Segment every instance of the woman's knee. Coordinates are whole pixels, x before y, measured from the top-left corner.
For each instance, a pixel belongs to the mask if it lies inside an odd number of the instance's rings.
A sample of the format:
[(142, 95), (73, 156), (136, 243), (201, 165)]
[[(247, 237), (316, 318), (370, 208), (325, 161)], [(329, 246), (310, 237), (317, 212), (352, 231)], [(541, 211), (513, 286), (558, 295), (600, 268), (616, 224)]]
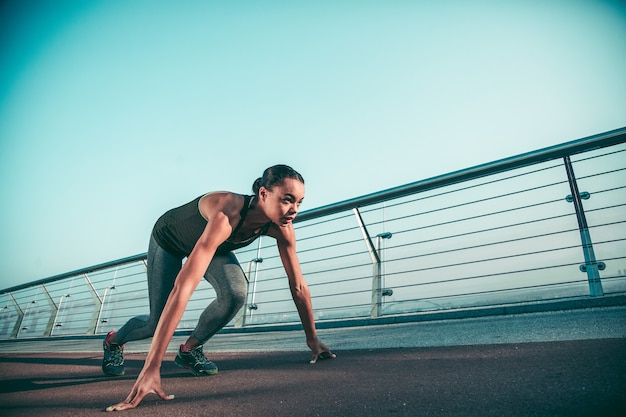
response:
[(245, 303), (246, 299), (246, 293), (244, 289), (232, 289), (228, 294), (225, 301), (234, 308), (238, 309), (242, 307)]

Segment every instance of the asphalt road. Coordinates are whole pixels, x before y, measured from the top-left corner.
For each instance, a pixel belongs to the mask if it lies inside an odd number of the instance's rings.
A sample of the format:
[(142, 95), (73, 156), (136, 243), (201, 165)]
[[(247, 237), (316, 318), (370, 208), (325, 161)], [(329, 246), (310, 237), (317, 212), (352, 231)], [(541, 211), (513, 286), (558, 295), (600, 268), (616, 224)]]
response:
[[(301, 331), (228, 334), (218, 334), (205, 350), (220, 367), (220, 374), (212, 377), (195, 377), (172, 364), (173, 354), (169, 352), (161, 370), (164, 389), (177, 397), (168, 403), (150, 395), (137, 409), (126, 412), (136, 416), (305, 416), (622, 416), (626, 415), (626, 307), (604, 308), (350, 328), (320, 330), (320, 337), (338, 354), (338, 358), (311, 365)], [(105, 407), (124, 399), (141, 369), (149, 341), (129, 344), (126, 350), (127, 375), (116, 379), (101, 375), (101, 339), (85, 339), (0, 342), (0, 416), (103, 416)], [(170, 345), (171, 352), (185, 338), (179, 336)]]

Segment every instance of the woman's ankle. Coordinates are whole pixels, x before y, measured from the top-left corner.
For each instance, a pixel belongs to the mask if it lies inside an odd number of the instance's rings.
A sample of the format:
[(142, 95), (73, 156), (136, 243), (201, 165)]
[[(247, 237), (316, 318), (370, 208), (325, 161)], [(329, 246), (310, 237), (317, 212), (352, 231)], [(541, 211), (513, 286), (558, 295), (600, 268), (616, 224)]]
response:
[(183, 345), (183, 350), (188, 351), (188, 350), (192, 350), (201, 344), (198, 340), (191, 336), (187, 339), (187, 340)]
[(106, 339), (107, 339), (108, 344), (119, 344), (119, 341), (117, 337), (117, 333), (114, 331), (110, 331), (112, 332), (109, 332)]

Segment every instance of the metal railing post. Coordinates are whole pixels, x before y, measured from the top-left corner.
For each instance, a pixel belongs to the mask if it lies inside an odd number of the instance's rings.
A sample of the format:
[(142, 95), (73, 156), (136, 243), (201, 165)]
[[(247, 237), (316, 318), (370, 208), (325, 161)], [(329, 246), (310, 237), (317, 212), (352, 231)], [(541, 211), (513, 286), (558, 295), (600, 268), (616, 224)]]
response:
[(55, 329), (62, 326), (62, 323), (57, 323), (58, 316), (61, 310), (63, 300), (70, 297), (70, 295), (71, 294), (67, 293), (63, 295), (60, 298), (56, 312), (53, 322), (54, 324), (50, 332), (49, 336), (52, 336)]
[(47, 290), (44, 284), (41, 284), (41, 287), (50, 307), (50, 314), (46, 328), (44, 332), (44, 336), (50, 336), (54, 325), (54, 323), (58, 309), (58, 307)]
[[(255, 258), (248, 262), (246, 277), (248, 281), (246, 295), (245, 297), (246, 303), (237, 314), (235, 321), (235, 327), (238, 328), (245, 327), (246, 323), (246, 318), (249, 313), (250, 319), (253, 315), (253, 311), (258, 309), (258, 307), (255, 303), (256, 290), (258, 273), (258, 264), (263, 262), (263, 258), (260, 258), (262, 241), (262, 235), (258, 240), (257, 253)], [(255, 268), (252, 283), (249, 278), (252, 274), (252, 264)], [(251, 296), (250, 303), (247, 302), (251, 292)], [(252, 284), (252, 291), (250, 291), (250, 287)]]
[(382, 310), (382, 304), (381, 271), (381, 267), (380, 262), (376, 262), (373, 267), (372, 292), (372, 296), (370, 317), (375, 318), (381, 316)]
[(8, 294), (11, 300), (18, 315), (17, 319), (10, 337), (13, 338), (17, 338), (19, 334), (20, 329), (22, 325), (25, 314), (24, 310), (22, 310), (17, 301), (11, 292), (8, 293)]
[(392, 233), (383, 233), (377, 236), (377, 247), (375, 247), (368, 231), (364, 223), (358, 208), (353, 208), (353, 210), (367, 247), (373, 264), (371, 303), (371, 309), (370, 316), (374, 318), (382, 316), (382, 297), (385, 295), (390, 295), (394, 292), (382, 288), (382, 281), (383, 277), (382, 270), (382, 260), (380, 254), (380, 245), (381, 239), (390, 238)]
[(385, 239), (389, 239), (392, 237), (392, 233), (388, 232), (384, 232), (377, 235), (376, 245), (377, 251), (379, 255), (379, 265), (378, 269), (380, 285), (379, 284), (381, 296), (380, 301), (382, 307), (383, 301), (383, 297), (393, 295), (393, 290), (386, 287), (384, 279), (385, 279), (385, 275), (383, 269), (384, 261), (383, 257), (383, 253), (382, 241)]
[(257, 254), (256, 258), (252, 260), (255, 266), (254, 274), (253, 283), (252, 295), (250, 304), (248, 308), (250, 312), (250, 318), (255, 310), (259, 309), (255, 302), (256, 294), (257, 280), (258, 274), (259, 264), (263, 262), (263, 260), (260, 255), (261, 247), (262, 235), (258, 240)]
[[(29, 307), (30, 307), (36, 304), (36, 300), (32, 300), (24, 309), (23, 312), (24, 316), (22, 317), (25, 317)], [(28, 328), (26, 327), (22, 327), (21, 324), (23, 322), (20, 322), (20, 326), (17, 330), (16, 338), (20, 337), (19, 336), (19, 334), (22, 330), (26, 330)]]
[(102, 321), (101, 316), (102, 318), (102, 313), (104, 308), (107, 292), (116, 288), (115, 285), (111, 285), (104, 290), (98, 314), (94, 331), (94, 334), (97, 334), (100, 325)]
[(571, 199), (574, 204), (575, 210), (580, 232), (583, 252), (586, 263), (580, 266), (581, 271), (587, 273), (589, 284), (590, 296), (604, 296), (599, 270), (600, 268), (604, 269), (604, 264), (597, 262), (593, 248), (592, 240), (590, 235), (582, 202), (571, 161), (569, 156), (564, 156), (564, 162), (566, 171), (571, 192)]
[(94, 287), (87, 274), (88, 273), (83, 273), (84, 279), (97, 306), (92, 315), (92, 319), (89, 325), (88, 329), (87, 334), (95, 334), (97, 328), (100, 312), (103, 305), (103, 300), (98, 293)]

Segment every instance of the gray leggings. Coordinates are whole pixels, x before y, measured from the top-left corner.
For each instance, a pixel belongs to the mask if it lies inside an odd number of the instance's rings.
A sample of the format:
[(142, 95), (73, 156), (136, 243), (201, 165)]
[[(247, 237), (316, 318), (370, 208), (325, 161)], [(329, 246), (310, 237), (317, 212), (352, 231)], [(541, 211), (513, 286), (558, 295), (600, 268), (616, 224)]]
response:
[[(207, 281), (212, 285), (216, 293), (217, 297), (202, 313), (192, 335), (197, 341), (203, 344), (211, 337), (231, 321), (245, 303), (247, 287), (247, 279), (235, 256), (232, 252), (214, 256), (204, 276)], [(132, 318), (122, 327), (118, 330), (117, 335), (120, 344), (135, 340), (140, 340), (153, 336), (169, 295), (174, 286), (174, 282), (182, 266), (182, 258), (168, 253), (151, 237), (147, 258), (147, 275), (150, 309), (150, 314)]]

